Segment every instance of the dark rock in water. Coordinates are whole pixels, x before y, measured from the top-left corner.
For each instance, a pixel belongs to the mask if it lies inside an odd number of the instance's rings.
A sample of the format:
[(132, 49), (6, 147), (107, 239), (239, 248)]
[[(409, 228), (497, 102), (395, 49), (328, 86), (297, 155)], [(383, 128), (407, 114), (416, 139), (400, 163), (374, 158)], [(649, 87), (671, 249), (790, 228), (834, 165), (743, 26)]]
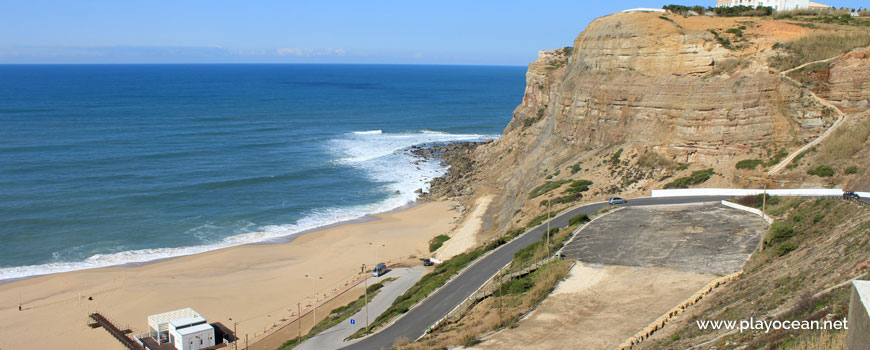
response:
[(401, 191), (397, 190), (396, 192), (395, 190), (395, 194), (401, 194)]
[(426, 147), (415, 147), (410, 150), (415, 156), (426, 159), (440, 158), (443, 164), (449, 166), (447, 173), (441, 177), (433, 179), (430, 183), (430, 189), (428, 193), (418, 192), (423, 200), (433, 200), (444, 198), (464, 199), (472, 194), (471, 181), (474, 169), (473, 150), (485, 142), (452, 142), (447, 144), (439, 144)]
[(420, 194), (424, 193), (423, 192), (422, 188), (418, 188), (414, 193)]

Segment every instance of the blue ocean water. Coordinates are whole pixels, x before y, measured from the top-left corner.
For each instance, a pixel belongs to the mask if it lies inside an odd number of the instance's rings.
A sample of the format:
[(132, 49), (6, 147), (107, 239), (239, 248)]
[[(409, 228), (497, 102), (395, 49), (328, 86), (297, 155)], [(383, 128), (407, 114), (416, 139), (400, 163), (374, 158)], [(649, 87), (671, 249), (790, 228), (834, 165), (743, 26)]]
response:
[(446, 170), (436, 160), (417, 164), (406, 148), (424, 143), (493, 138), (500, 134), (523, 95), (525, 67), (351, 65), (0, 65), (0, 280), (49, 273), (159, 259), (283, 237), (306, 230), (400, 207), (414, 201), (414, 191)]

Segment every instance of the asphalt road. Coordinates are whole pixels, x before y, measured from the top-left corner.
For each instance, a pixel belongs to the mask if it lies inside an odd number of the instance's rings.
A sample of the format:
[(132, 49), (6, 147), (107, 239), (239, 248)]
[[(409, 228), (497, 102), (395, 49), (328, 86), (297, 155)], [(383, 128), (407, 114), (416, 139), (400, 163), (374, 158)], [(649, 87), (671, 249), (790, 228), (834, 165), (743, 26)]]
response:
[[(398, 279), (385, 285), (382, 289), (373, 299), (369, 300), (368, 311), (362, 309), (348, 319), (322, 332), (300, 344), (296, 350), (322, 350), (337, 349), (349, 344), (342, 341), (366, 325), (366, 315), (371, 322), (380, 314), (387, 310), (394, 300), (405, 292), (414, 284), (421, 279), (426, 270), (423, 266), (416, 266), (412, 268), (401, 268), (392, 270), (380, 277), (369, 277), (369, 285), (394, 277)], [(354, 325), (349, 321), (354, 320)]]
[[(344, 348), (349, 349), (377, 350), (390, 348), (398, 338), (406, 338), (412, 341), (423, 335), (426, 329), (442, 318), (475, 291), (501, 268), (511, 261), (517, 251), (541, 239), (541, 235), (545, 232), (547, 225), (545, 223), (525, 233), (514, 240), (498, 248), (487, 256), (479, 260), (466, 270), (445, 285), (416, 307), (405, 314), (390, 326), (371, 336)], [(619, 206), (640, 206), (682, 204), (717, 201), (730, 198), (726, 196), (712, 196), (708, 197), (675, 197), (630, 199), (628, 203)], [(551, 227), (565, 227), (573, 216), (583, 213), (592, 214), (609, 205), (605, 203), (593, 203), (562, 212), (551, 220)]]

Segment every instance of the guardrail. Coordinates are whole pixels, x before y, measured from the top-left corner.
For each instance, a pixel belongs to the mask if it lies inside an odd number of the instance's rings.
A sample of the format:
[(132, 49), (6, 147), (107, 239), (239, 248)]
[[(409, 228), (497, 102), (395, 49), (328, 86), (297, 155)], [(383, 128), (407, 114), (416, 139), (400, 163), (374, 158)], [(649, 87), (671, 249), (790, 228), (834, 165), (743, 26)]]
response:
[(829, 197), (843, 196), (844, 191), (841, 189), (770, 189), (766, 190), (760, 189), (742, 189), (720, 188), (699, 188), (695, 189), (679, 189), (657, 190), (652, 190), (651, 197), (673, 197), (696, 196), (736, 196), (734, 197), (756, 195), (766, 193), (772, 196), (781, 196), (785, 197), (792, 196)]
[(745, 206), (728, 201), (722, 199), (721, 203), (722, 205), (736, 209), (741, 210), (752, 213), (759, 216), (769, 225), (773, 224), (773, 219), (761, 212), (761, 210)]

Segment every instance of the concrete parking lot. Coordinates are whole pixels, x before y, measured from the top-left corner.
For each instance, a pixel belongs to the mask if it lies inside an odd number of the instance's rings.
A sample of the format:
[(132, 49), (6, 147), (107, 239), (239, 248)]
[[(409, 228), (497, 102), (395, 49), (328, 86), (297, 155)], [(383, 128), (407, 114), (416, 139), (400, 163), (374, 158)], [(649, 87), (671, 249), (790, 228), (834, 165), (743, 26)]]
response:
[(745, 262), (759, 244), (765, 224), (758, 216), (717, 204), (702, 205), (643, 207), (630, 207), (602, 217), (579, 234), (562, 252), (568, 257), (592, 264), (655, 267), (664, 267), (693, 272), (726, 275), (740, 270)]

